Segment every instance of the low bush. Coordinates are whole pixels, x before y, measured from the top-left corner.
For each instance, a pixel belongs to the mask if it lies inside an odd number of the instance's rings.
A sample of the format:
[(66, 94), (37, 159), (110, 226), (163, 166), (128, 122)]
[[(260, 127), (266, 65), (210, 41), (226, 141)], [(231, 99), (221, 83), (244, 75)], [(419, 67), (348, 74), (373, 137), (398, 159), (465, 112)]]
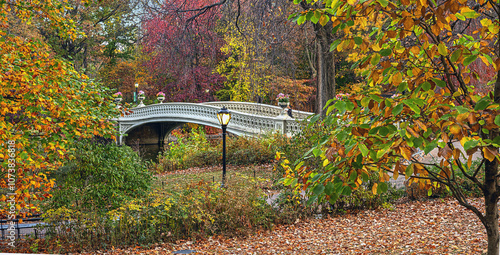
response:
[(56, 180), (56, 187), (51, 191), (52, 197), (44, 207), (44, 211), (49, 209), (70, 208), (74, 210), (91, 211), (102, 213), (117, 208), (127, 201), (132, 199), (141, 198), (148, 194), (151, 184), (152, 176), (147, 170), (147, 166), (136, 153), (130, 148), (125, 146), (120, 147), (112, 143), (104, 144), (88, 140), (84, 140), (75, 144), (70, 153), (69, 158), (62, 168), (58, 169), (53, 176)]
[[(153, 171), (158, 173), (194, 167), (214, 166), (222, 163), (222, 142), (219, 142), (214, 145), (207, 140), (205, 133), (201, 127), (199, 128), (193, 128), (187, 137), (175, 133), (177, 142), (172, 142), (168, 145), (166, 150), (159, 155), (158, 162), (152, 166)], [(243, 165), (260, 164), (273, 162), (277, 147), (276, 145), (284, 141), (280, 135), (267, 135), (258, 138), (241, 136), (232, 137), (232, 136), (227, 137), (226, 156), (226, 164)]]
[(146, 245), (154, 243), (190, 238), (208, 237), (214, 235), (222, 235), (229, 236), (249, 234), (258, 229), (271, 229), (278, 220), (277, 212), (266, 202), (266, 196), (258, 186), (255, 179), (241, 175), (236, 175), (229, 179), (225, 188), (221, 188), (219, 183), (203, 182), (194, 183), (175, 192), (169, 191), (155, 191), (145, 200), (133, 200), (105, 214), (77, 211), (64, 207), (47, 211), (45, 215), (46, 221), (50, 223), (46, 230), (48, 236), (63, 243), (71, 243), (76, 251), (102, 249), (132, 245)]
[[(428, 197), (443, 197), (452, 195), (451, 190), (444, 185), (436, 183), (434, 187), (430, 191), (419, 186), (418, 183), (412, 183), (406, 182), (405, 184), (408, 195), (409, 198), (413, 200), (420, 199)], [(482, 191), (479, 186), (469, 179), (459, 170), (455, 170), (453, 178), (450, 180), (453, 186), (457, 187), (464, 196), (469, 197), (482, 197), (483, 195)], [(473, 161), (470, 168), (466, 170), (466, 174), (470, 176), (474, 175), (475, 172), (478, 167), (485, 167), (480, 165), (480, 161)], [(481, 181), (484, 177), (484, 170), (480, 170), (476, 178)], [(431, 167), (429, 171), (439, 172), (439, 169), (435, 167)]]

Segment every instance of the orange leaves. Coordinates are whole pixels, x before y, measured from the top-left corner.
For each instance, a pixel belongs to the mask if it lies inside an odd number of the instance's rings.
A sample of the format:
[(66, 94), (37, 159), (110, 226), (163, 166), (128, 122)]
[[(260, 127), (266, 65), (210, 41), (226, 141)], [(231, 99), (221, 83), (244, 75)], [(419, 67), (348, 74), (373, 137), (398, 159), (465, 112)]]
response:
[(450, 131), (452, 134), (457, 136), (461, 134), (462, 129), (461, 128), (458, 124), (454, 124), (449, 127)]
[(484, 147), (482, 149), (484, 157), (491, 162), (495, 160), (495, 158), (499, 155), (498, 150), (498, 148)]
[(405, 147), (400, 147), (401, 152), (403, 157), (407, 160), (411, 160), (412, 155), (412, 151), (409, 148)]
[[(106, 103), (98, 107), (94, 102), (97, 94), (91, 86), (80, 86), (82, 81), (80, 77), (68, 62), (52, 58), (46, 52), (46, 45), (35, 40), (31, 41), (25, 41), (18, 37), (6, 36), (0, 43), (0, 73), (9, 75), (0, 75), (0, 144), (9, 141), (13, 141), (19, 150), (15, 154), (16, 184), (18, 205), (25, 211), (36, 210), (30, 206), (27, 200), (43, 198), (54, 184), (44, 176), (39, 176), (33, 173), (35, 169), (39, 172), (43, 172), (58, 168), (64, 158), (67, 148), (72, 142), (78, 131), (83, 136), (90, 137), (94, 130), (98, 130), (100, 135), (109, 136), (113, 131), (111, 122), (101, 123), (101, 119), (111, 119), (116, 110)], [(7, 147), (1, 147), (0, 154), (7, 155)], [(7, 161), (3, 161), (1, 169), (6, 171)], [(77, 126), (82, 126), (81, 130), (74, 131)], [(0, 208), (0, 214), (4, 214), (4, 208)], [(6, 184), (0, 182), (0, 186), (5, 188)]]
[(412, 129), (410, 126), (407, 126), (406, 129), (411, 135), (418, 138), (419, 137), (421, 136), (419, 135), (417, 130), (416, 132), (413, 127)]

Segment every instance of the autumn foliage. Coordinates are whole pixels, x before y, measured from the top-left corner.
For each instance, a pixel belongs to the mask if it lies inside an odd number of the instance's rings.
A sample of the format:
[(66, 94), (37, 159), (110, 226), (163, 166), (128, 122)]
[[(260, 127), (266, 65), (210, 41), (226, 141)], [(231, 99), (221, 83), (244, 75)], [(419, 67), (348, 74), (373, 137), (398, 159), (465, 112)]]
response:
[[(384, 86), (397, 94), (392, 98), (385, 98), (374, 94), (363, 92), (353, 95), (347, 100), (331, 102), (327, 112), (331, 114), (321, 122), (325, 125), (333, 125), (337, 128), (324, 143), (312, 149), (308, 154), (322, 160), (324, 169), (311, 169), (303, 162), (289, 169), (286, 184), (309, 190), (312, 200), (334, 202), (342, 194), (350, 194), (351, 190), (360, 187), (369, 175), (378, 175), (379, 183), (372, 188), (375, 193), (387, 191), (387, 180), (403, 175), (409, 180), (428, 190), (445, 185), (461, 205), (472, 211), (482, 222), (488, 234), (488, 254), (498, 254), (498, 210), (496, 204), (500, 197), (499, 172), (500, 82), (491, 74), (500, 70), (499, 48), (496, 44), (499, 32), (498, 13), (499, 3), (492, 1), (463, 1), (459, 0), (437, 1), (421, 1), (405, 0), (398, 2), (382, 0), (364, 1), (349, 0), (345, 1), (326, 1), (324, 8), (317, 8), (292, 16), (299, 24), (308, 21), (323, 25), (332, 20), (332, 31), (341, 31), (345, 36), (331, 44), (332, 49), (358, 52), (362, 57), (354, 66), (364, 68), (367, 86)], [(457, 183), (458, 173), (473, 182), (482, 190), (485, 200), (484, 211), (470, 203)], [(423, 161), (414, 155), (421, 150), (426, 155), (435, 151), (440, 159), (435, 162)], [(370, 38), (359, 36), (357, 31), (368, 24), (376, 24), (381, 20), (384, 25), (371, 27)], [(490, 73), (470, 68), (473, 63), (481, 61)], [(484, 89), (491, 83), (495, 89), (478, 94), (474, 84), (479, 84)], [(472, 169), (473, 154), (479, 155), (480, 165)]]
[(34, 18), (42, 18), (61, 32), (61, 36), (72, 38), (81, 34), (75, 28), (71, 21), (60, 17), (59, 14), (65, 6), (60, 1), (26, 1), (2, 1), (0, 5), (0, 15), (2, 23), (0, 46), (0, 160), (1, 165), (0, 180), (0, 188), (5, 191), (0, 198), (0, 215), (5, 216), (7, 208), (5, 201), (15, 199), (16, 214), (37, 211), (37, 200), (42, 200), (55, 182), (47, 177), (49, 172), (60, 166), (62, 160), (66, 155), (67, 150), (76, 139), (98, 136), (112, 137), (112, 123), (108, 120), (117, 113), (107, 101), (106, 90), (101, 90), (98, 85), (88, 81), (86, 77), (77, 73), (69, 62), (54, 58), (49, 47), (38, 39), (21, 37), (11, 33), (8, 17), (26, 22)]
[(214, 29), (220, 13), (211, 8), (195, 19), (191, 19), (196, 12), (185, 10), (195, 10), (210, 4), (215, 1), (202, 0), (194, 1), (175, 0), (163, 5), (158, 15), (154, 15), (144, 23), (144, 29), (147, 36), (143, 43), (143, 54), (147, 54), (151, 58), (144, 63), (150, 73), (151, 79), (149, 86), (155, 90), (165, 92), (167, 101), (202, 102), (214, 100), (214, 93), (221, 87), (222, 77), (218, 74), (214, 73), (212, 68), (222, 56), (220, 49), (222, 42), (222, 38)]

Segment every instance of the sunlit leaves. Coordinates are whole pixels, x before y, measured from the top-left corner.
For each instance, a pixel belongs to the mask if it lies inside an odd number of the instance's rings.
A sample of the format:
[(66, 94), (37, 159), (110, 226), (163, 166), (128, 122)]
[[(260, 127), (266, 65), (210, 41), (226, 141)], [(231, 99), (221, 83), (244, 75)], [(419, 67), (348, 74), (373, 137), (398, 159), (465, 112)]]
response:
[[(112, 103), (110, 104), (106, 95), (107, 91), (103, 90), (96, 84), (89, 82), (86, 77), (76, 72), (70, 63), (53, 58), (45, 44), (35, 39), (28, 40), (17, 36), (7, 35), (2, 30), (0, 44), (0, 107), (0, 152), (1, 176), (0, 187), (7, 188), (6, 178), (8, 161), (7, 144), (15, 144), (15, 154), (16, 186), (14, 192), (21, 213), (33, 212), (37, 209), (30, 204), (34, 201), (43, 199), (48, 196), (48, 192), (54, 184), (53, 180), (47, 178), (47, 173), (59, 167), (73, 141), (82, 138), (89, 138), (97, 135), (113, 139), (114, 126), (110, 120), (119, 114)], [(65, 25), (64, 18), (52, 16), (54, 10), (61, 10), (64, 6), (52, 7), (58, 1), (44, 1), (35, 7), (19, 6), (18, 13), (22, 18), (39, 17), (51, 20), (54, 26), (58, 26), (61, 33), (73, 27)], [(6, 206), (1, 206), (0, 215), (5, 214)], [(71, 37), (76, 34), (68, 32), (66, 36)], [(4, 196), (0, 204), (6, 200)], [(36, 4), (37, 0), (29, 3)]]
[[(373, 186), (372, 193), (378, 193), (386, 191), (386, 177), (382, 172), (397, 172), (396, 177), (401, 173), (431, 194), (436, 182), (456, 188), (460, 188), (448, 177), (472, 167), (472, 155), (491, 162), (499, 160), (498, 149), (500, 142), (498, 134), (500, 109), (498, 100), (484, 84), (495, 84), (499, 92), (494, 72), (500, 70), (500, 60), (497, 55), (496, 40), (499, 27), (498, 17), (491, 15), (498, 6), (482, 2), (473, 4), (463, 0), (440, 1), (426, 0), (393, 2), (381, 0), (375, 0), (365, 4), (344, 0), (332, 14), (336, 29), (343, 32), (346, 37), (333, 43), (332, 49), (351, 53), (352, 58), (358, 58), (355, 68), (364, 68), (365, 85), (382, 87), (384, 91), (396, 94), (391, 99), (363, 91), (347, 100), (355, 106), (350, 111), (343, 102), (335, 102), (329, 114), (334, 115), (338, 123), (330, 137), (330, 143), (314, 148), (322, 161), (326, 152), (330, 152), (328, 164), (321, 170), (323, 174), (331, 174), (343, 181), (345, 187), (356, 189), (358, 184), (353, 185), (349, 175), (355, 170), (359, 176), (361, 171), (379, 176), (379, 183)], [(493, 175), (488, 176), (495, 183), (499, 169), (495, 164), (490, 164)], [(484, 180), (469, 176), (475, 184), (479, 185)], [(364, 18), (362, 22), (357, 20), (352, 16)], [(365, 32), (366, 24), (373, 27)], [(439, 160), (429, 161), (430, 155)]]

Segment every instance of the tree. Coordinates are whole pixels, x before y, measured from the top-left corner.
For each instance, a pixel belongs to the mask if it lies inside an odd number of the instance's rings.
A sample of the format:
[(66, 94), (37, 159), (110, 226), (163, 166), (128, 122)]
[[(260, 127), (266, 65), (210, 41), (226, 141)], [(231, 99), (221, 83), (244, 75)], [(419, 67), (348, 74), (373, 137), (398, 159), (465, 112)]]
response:
[[(305, 11), (296, 18), (300, 23), (308, 20), (326, 25), (325, 19), (331, 21), (333, 31), (341, 30), (345, 36), (331, 47), (359, 51), (367, 55), (357, 63), (361, 68), (372, 65), (366, 76), (366, 84), (386, 86), (401, 94), (392, 99), (366, 93), (353, 94), (348, 100), (331, 101), (327, 111), (328, 116), (322, 122), (326, 125), (335, 125), (335, 131), (307, 154), (321, 159), (325, 168), (309, 169), (305, 160), (294, 167), (287, 167), (286, 185), (298, 186), (311, 192), (310, 201), (326, 201), (335, 202), (340, 194), (349, 194), (367, 180), (370, 174), (378, 174), (380, 183), (374, 186), (373, 192), (385, 192), (391, 172), (396, 179), (401, 173), (431, 193), (433, 188), (444, 184), (460, 204), (475, 213), (485, 227), (488, 238), (488, 254), (499, 254), (498, 205), (500, 193), (499, 173), (500, 121), (500, 49), (497, 43), (500, 29), (499, 16), (500, 4), (490, 0), (467, 1), (450, 0), (426, 1), (403, 0), (399, 2), (380, 0), (357, 1), (325, 1), (323, 6)], [(485, 199), (484, 212), (470, 203), (463, 193), (457, 179), (460, 173), (482, 190)], [(497, 74), (494, 79), (488, 80), (488, 76), (467, 67), (476, 61), (481, 61), (488, 66), (492, 66)], [(374, 23), (382, 20), (384, 25), (373, 27), (369, 40), (356, 36), (355, 30), (368, 22)], [(439, 162), (425, 162), (413, 156), (419, 150), (427, 154), (435, 149), (443, 160)], [(471, 81), (475, 77), (484, 88), (487, 82), (494, 84), (494, 89), (486, 94), (477, 94)], [(472, 169), (472, 157), (474, 153), (480, 154), (480, 166)]]
[[(306, 52), (314, 33), (310, 33), (311, 27), (298, 26), (287, 20), (289, 13), (300, 9), (287, 0), (227, 1), (167, 1), (162, 5), (150, 4), (151, 22), (146, 34), (146, 53), (155, 57), (148, 63), (149, 70), (155, 70), (153, 78), (155, 86), (173, 94), (182, 94), (190, 86), (189, 94), (193, 95), (203, 88), (193, 87), (190, 82), (179, 83), (181, 77), (187, 77), (188, 81), (193, 80), (189, 65), (184, 63), (195, 56), (201, 57), (207, 54), (199, 52), (191, 45), (194, 41), (190, 38), (199, 31), (208, 30), (204, 33), (206, 38), (218, 38), (216, 44), (209, 40), (204, 43), (212, 49), (218, 49), (217, 54), (208, 54), (213, 60), (216, 55), (219, 73), (226, 78), (225, 88), (212, 86), (211, 93), (220, 89), (217, 98), (224, 100), (232, 98), (236, 100), (249, 100), (267, 103), (275, 103), (274, 96), (267, 92), (280, 79), (312, 79), (314, 67), (311, 63), (315, 61)], [(204, 67), (209, 67), (208, 71), (215, 71), (216, 67), (213, 62), (204, 62)], [(187, 73), (187, 76), (182, 76), (178, 73)], [(165, 23), (153, 23), (161, 20)], [(181, 67), (185, 71), (178, 72)], [(292, 94), (297, 91), (285, 92)], [(184, 35), (190, 31), (191, 35)], [(169, 30), (163, 28), (169, 26)], [(225, 80), (220, 78), (221, 83)], [(162, 30), (169, 32), (158, 32)]]
[(84, 73), (89, 76), (95, 76), (101, 68), (111, 65), (115, 65), (119, 59), (130, 59), (133, 53), (134, 45), (137, 40), (137, 35), (139, 24), (139, 19), (133, 11), (139, 4), (139, 0), (109, 0), (97, 1), (91, 5), (79, 0), (71, 0), (65, 5), (68, 7), (61, 12), (66, 18), (78, 24), (80, 30), (85, 33), (85, 36), (79, 36), (73, 39), (65, 37), (60, 35), (58, 30), (46, 24), (43, 19), (36, 19), (36, 22), (40, 23), (40, 33), (46, 41), (58, 55), (70, 61), (74, 64), (76, 70)]
[(223, 78), (218, 74), (213, 73), (213, 68), (222, 56), (220, 49), (223, 37), (215, 32), (215, 26), (221, 14), (214, 9), (207, 9), (201, 13), (192, 14), (192, 10), (197, 10), (212, 3), (207, 0), (192, 1), (178, 0), (164, 2), (157, 10), (152, 10), (151, 17), (144, 22), (145, 38), (143, 42), (143, 52), (152, 58), (145, 63), (151, 74), (153, 84), (149, 84), (156, 90), (161, 90), (165, 91), (167, 101), (187, 101), (191, 102), (210, 101), (214, 99), (213, 95), (221, 86)]
[(60, 166), (71, 143), (78, 139), (99, 136), (113, 138), (113, 122), (107, 121), (118, 113), (114, 107), (106, 101), (106, 92), (96, 84), (89, 82), (87, 78), (75, 71), (71, 63), (54, 57), (50, 47), (38, 39), (19, 36), (23, 33), (11, 33), (16, 29), (9, 27), (15, 18), (22, 22), (28, 22), (34, 18), (40, 18), (63, 36), (73, 39), (84, 34), (79, 32), (71, 20), (60, 17), (59, 13), (67, 8), (63, 1), (0, 1), (0, 115), (0, 188), (5, 189), (0, 198), (0, 215), (4, 217), (13, 214), (37, 211), (35, 200), (43, 200), (54, 183), (46, 174)]
[[(222, 89), (217, 92), (218, 99), (230, 101), (253, 101), (258, 97), (262, 98), (266, 95), (270, 76), (268, 70), (270, 66), (269, 62), (264, 59), (261, 55), (257, 53), (255, 46), (258, 38), (247, 36), (237, 30), (234, 24), (227, 26), (223, 30), (225, 34), (224, 38), (226, 43), (221, 49), (227, 56), (227, 58), (219, 62), (216, 69), (219, 74), (226, 78), (225, 85), (226, 89)], [(244, 24), (245, 34), (253, 32), (247, 30), (255, 30), (254, 24)], [(266, 46), (259, 43), (261, 48)], [(242, 23), (238, 24), (241, 28)]]

